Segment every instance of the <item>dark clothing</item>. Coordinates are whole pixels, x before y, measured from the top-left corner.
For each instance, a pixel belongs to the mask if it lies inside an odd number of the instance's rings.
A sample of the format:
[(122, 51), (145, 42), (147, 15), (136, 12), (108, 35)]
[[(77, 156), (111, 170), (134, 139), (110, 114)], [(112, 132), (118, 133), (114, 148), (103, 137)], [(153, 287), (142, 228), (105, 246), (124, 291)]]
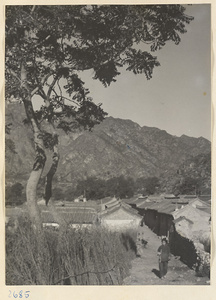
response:
[(168, 263), (170, 254), (170, 249), (168, 245), (166, 244), (167, 245), (162, 245), (158, 248), (159, 262), (160, 278), (164, 277), (166, 275), (168, 267)]
[(164, 262), (168, 262), (170, 253), (170, 249), (168, 245), (167, 244), (165, 245), (161, 245), (158, 249), (159, 254), (160, 252), (160, 261), (162, 262), (166, 261)]
[(168, 266), (168, 262), (166, 261), (162, 262), (159, 262), (160, 277), (161, 278), (167, 274)]

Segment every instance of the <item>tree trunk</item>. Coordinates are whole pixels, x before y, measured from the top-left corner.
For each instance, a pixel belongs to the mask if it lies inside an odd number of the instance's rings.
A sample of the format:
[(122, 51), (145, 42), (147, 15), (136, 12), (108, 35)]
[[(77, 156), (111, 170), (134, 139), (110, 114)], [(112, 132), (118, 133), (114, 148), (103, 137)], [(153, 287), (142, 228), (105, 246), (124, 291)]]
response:
[(37, 187), (46, 162), (46, 157), (43, 144), (43, 139), (42, 134), (36, 120), (33, 109), (30, 96), (27, 96), (23, 101), (25, 106), (26, 114), (28, 118), (31, 123), (34, 135), (35, 153), (35, 158), (33, 167), (29, 178), (27, 184), (26, 188), (27, 204), (28, 209), (30, 218), (33, 226), (37, 243), (37, 249), (35, 254), (37, 262), (37, 268), (36, 274), (37, 284), (43, 285), (47, 284), (46, 268), (44, 269), (43, 253), (47, 251), (46, 248), (46, 242), (45, 237), (43, 233), (42, 222), (39, 208), (37, 204)]
[(35, 229), (39, 231), (39, 235), (42, 228), (42, 222), (39, 208), (37, 204), (37, 189), (38, 183), (42, 173), (42, 169), (36, 170), (38, 171), (32, 170), (32, 171), (28, 180), (26, 188), (26, 192), (28, 209), (29, 213), (32, 223), (35, 228)]
[(34, 136), (35, 154), (36, 154), (32, 171), (28, 180), (26, 188), (26, 193), (28, 209), (29, 213), (33, 226), (36, 230), (40, 236), (42, 229), (42, 224), (41, 220), (40, 213), (37, 203), (37, 189), (38, 183), (45, 165), (46, 157), (44, 149), (43, 136), (36, 118), (33, 108), (31, 100), (31, 92), (28, 85), (27, 76), (27, 71), (25, 67), (24, 62), (21, 62), (21, 83), (23, 94), (23, 101), (27, 117), (32, 127), (33, 132)]
[(25, 97), (24, 103), (27, 116), (31, 123), (33, 130), (34, 135), (35, 153), (36, 154), (33, 167), (29, 178), (27, 184), (26, 189), (26, 193), (28, 209), (30, 217), (34, 227), (40, 232), (42, 227), (42, 223), (39, 209), (37, 203), (37, 189), (38, 183), (40, 179), (45, 165), (46, 159), (46, 155), (44, 150), (42, 134), (37, 123), (37, 121), (34, 115), (33, 107), (32, 106), (31, 99)]
[(52, 183), (53, 177), (55, 174), (57, 169), (60, 156), (58, 152), (58, 138), (57, 134), (54, 133), (53, 135), (53, 139), (54, 143), (53, 149), (52, 164), (48, 173), (47, 174), (46, 179), (45, 194), (44, 198), (46, 202), (46, 206), (47, 205), (49, 201), (52, 196)]

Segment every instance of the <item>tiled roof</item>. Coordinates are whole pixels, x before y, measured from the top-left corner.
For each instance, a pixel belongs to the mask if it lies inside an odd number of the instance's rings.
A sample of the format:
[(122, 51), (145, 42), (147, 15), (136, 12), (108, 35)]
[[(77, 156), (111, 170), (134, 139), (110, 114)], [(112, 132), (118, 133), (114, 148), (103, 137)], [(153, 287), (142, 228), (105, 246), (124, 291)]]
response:
[(122, 210), (133, 216), (134, 216), (140, 219), (142, 218), (135, 209), (132, 208), (127, 206), (123, 203), (121, 204), (123, 205), (107, 210), (101, 212), (101, 217), (106, 217), (106, 216), (116, 212), (116, 211), (121, 210)]
[(157, 210), (162, 206), (165, 204), (162, 202), (155, 202), (157, 203), (153, 203), (150, 208), (150, 209)]
[(197, 205), (196, 208), (200, 210), (208, 213), (209, 214), (211, 214), (211, 207), (210, 206), (206, 207), (201, 206)]
[(137, 214), (138, 212), (134, 209), (132, 209), (130, 205), (126, 203), (121, 201), (121, 206), (124, 206), (124, 208), (135, 211)]
[(188, 199), (193, 199), (198, 197), (195, 195), (184, 195), (181, 197)]
[[(83, 212), (83, 213), (87, 212), (92, 213), (96, 213), (96, 209), (93, 207), (81, 207), (76, 206), (72, 207), (56, 207), (56, 210), (60, 213), (64, 213), (71, 212), (69, 213), (78, 212)], [(45, 207), (44, 211), (48, 210)]]
[(173, 199), (165, 199), (158, 202), (146, 202), (139, 206), (139, 208), (147, 209), (152, 210), (158, 211), (160, 213), (170, 214), (171, 213), (177, 208), (179, 208), (184, 204), (176, 202), (173, 203)]
[(138, 211), (136, 209), (130, 208), (132, 207), (124, 203), (122, 203), (121, 207), (126, 211), (130, 213), (135, 215), (139, 215)]
[(189, 200), (187, 199), (182, 198), (174, 200), (173, 198), (172, 203), (173, 204), (180, 204), (185, 205), (189, 203)]
[(199, 199), (203, 201), (206, 201), (211, 200), (211, 195), (201, 195), (197, 197), (199, 198)]
[(180, 216), (180, 217), (174, 220), (173, 219), (173, 223), (175, 223), (175, 224), (179, 222), (184, 219), (188, 221), (189, 223), (193, 224), (194, 222), (184, 216)]
[(134, 198), (125, 199), (121, 200), (125, 203), (131, 204), (135, 203), (138, 198), (136, 197), (132, 197)]
[(183, 207), (191, 204), (197, 201), (200, 203), (200, 207), (198, 204), (197, 208), (200, 208), (200, 209), (209, 213), (210, 213), (211, 209), (209, 204), (206, 202), (202, 201), (197, 198), (182, 198), (182, 197), (179, 199), (171, 199), (173, 198), (167, 199), (163, 199), (159, 201), (155, 202), (152, 201), (150, 202), (145, 201), (138, 206), (141, 209), (146, 209), (155, 210), (159, 212), (160, 213), (172, 214), (176, 209), (180, 209), (183, 205)]
[[(70, 209), (66, 208), (68, 209), (57, 209), (58, 216), (63, 219), (66, 223), (71, 224), (92, 224), (96, 221), (97, 217), (95, 210), (85, 209)], [(44, 223), (58, 223), (58, 221), (54, 214), (50, 213), (52, 212), (47, 210), (43, 210), (42, 213), (42, 219)]]
[(161, 213), (169, 213), (171, 208), (171, 211), (175, 210), (176, 205), (174, 205), (170, 202), (172, 201), (169, 201), (165, 200), (167, 201), (162, 201), (158, 203), (156, 203), (149, 208), (152, 209), (156, 210)]
[(95, 201), (94, 201), (88, 200), (90, 201), (82, 202), (67, 201), (61, 202), (63, 201), (56, 201), (54, 204), (55, 206), (59, 208), (60, 207), (71, 207), (69, 208), (74, 207), (81, 208), (85, 207), (89, 208), (87, 207), (96, 207), (96, 205), (97, 205)]
[(163, 207), (158, 210), (158, 212), (168, 214), (172, 214), (175, 210), (180, 208), (182, 206), (178, 204), (177, 205), (175, 204), (170, 204), (169, 206)]
[(139, 199), (138, 198), (135, 202), (134, 200), (134, 205), (135, 203), (138, 208), (141, 204), (142, 204), (146, 202), (146, 199), (142, 198)]
[(120, 206), (120, 203), (117, 199), (114, 203), (114, 200), (113, 202), (109, 202), (105, 204), (105, 208), (118, 207)]
[(185, 216), (190, 214), (193, 218), (193, 216), (196, 217), (200, 218), (201, 221), (203, 217), (204, 218), (208, 218), (210, 215), (209, 213), (196, 208), (189, 205), (186, 205), (185, 207), (178, 210), (174, 212), (173, 213), (174, 218), (178, 218), (180, 216)]
[(151, 209), (151, 207), (156, 203), (154, 202), (147, 202), (147, 201), (139, 205), (139, 208), (144, 209)]
[(180, 198), (172, 194), (165, 194), (164, 197), (166, 199), (178, 199)]
[(100, 202), (103, 204), (112, 203), (112, 202), (116, 202), (118, 200), (114, 197), (106, 197), (101, 199), (100, 198)]
[(151, 201), (157, 201), (155, 202), (160, 201), (163, 199), (163, 195), (152, 195), (148, 196), (148, 199)]
[(210, 207), (211, 205), (208, 201), (204, 201), (198, 198), (194, 198), (196, 199), (192, 199), (190, 202), (190, 204), (194, 202), (196, 202), (200, 203), (200, 206)]

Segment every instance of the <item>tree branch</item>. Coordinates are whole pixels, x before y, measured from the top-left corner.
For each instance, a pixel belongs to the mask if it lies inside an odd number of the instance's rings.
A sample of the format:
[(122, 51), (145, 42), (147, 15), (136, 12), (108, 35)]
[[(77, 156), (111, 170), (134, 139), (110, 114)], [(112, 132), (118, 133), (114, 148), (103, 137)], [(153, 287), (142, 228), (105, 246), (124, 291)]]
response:
[(59, 83), (59, 79), (58, 78), (57, 83), (60, 93), (62, 99), (62, 90)]
[(47, 99), (46, 99), (49, 103), (50, 106), (50, 96), (53, 89), (54, 91), (54, 87), (59, 77), (59, 76), (56, 75), (53, 80), (53, 81), (49, 86), (49, 88), (47, 94)]

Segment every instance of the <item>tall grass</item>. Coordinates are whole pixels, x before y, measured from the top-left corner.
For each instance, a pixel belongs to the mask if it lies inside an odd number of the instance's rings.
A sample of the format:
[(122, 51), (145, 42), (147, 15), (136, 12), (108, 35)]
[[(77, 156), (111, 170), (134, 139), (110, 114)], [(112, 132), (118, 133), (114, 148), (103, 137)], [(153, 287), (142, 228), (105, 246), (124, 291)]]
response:
[(57, 231), (50, 229), (43, 229), (44, 236), (43, 241), (39, 246), (37, 237), (32, 227), (28, 217), (23, 217), (18, 220), (18, 227), (12, 231), (6, 230), (6, 285), (39, 285), (43, 284), (50, 285), (117, 285), (122, 284), (124, 278), (129, 274), (130, 262), (136, 255), (135, 234), (131, 232), (118, 233), (112, 232), (104, 228), (96, 227), (89, 229), (83, 228), (75, 229), (63, 227)]

